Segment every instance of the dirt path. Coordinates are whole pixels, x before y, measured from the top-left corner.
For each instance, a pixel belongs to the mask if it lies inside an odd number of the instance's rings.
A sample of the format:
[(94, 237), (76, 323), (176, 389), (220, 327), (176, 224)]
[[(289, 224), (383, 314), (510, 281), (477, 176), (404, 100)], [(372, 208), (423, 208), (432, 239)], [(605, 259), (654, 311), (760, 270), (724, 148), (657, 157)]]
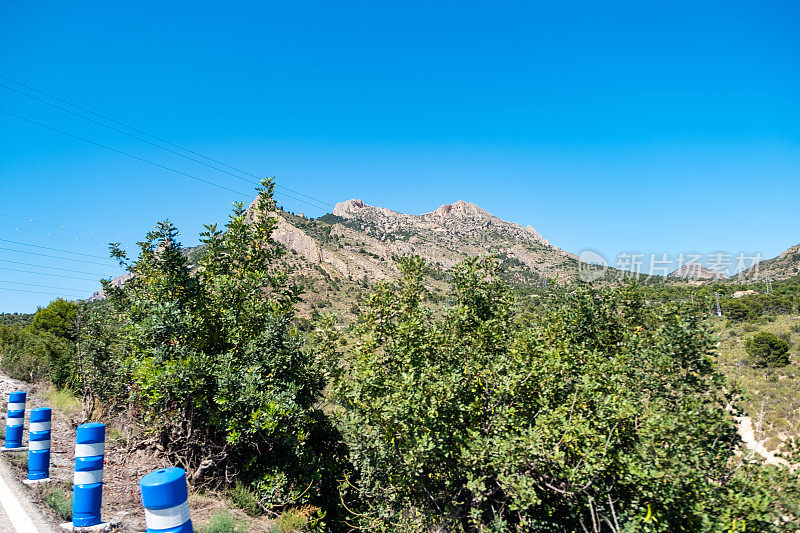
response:
[(748, 449), (764, 458), (765, 463), (776, 466), (791, 466), (789, 462), (780, 457), (776, 456), (774, 452), (767, 449), (756, 438), (752, 423), (752, 419), (747, 416), (742, 417), (735, 417), (737, 424), (737, 429), (743, 441)]

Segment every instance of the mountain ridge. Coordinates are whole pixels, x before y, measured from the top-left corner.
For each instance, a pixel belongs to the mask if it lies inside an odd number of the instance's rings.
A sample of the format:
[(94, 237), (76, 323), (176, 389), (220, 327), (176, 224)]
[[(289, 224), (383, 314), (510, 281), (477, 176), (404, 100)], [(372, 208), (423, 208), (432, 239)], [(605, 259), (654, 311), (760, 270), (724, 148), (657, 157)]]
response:
[(533, 228), (502, 220), (475, 204), (461, 200), (440, 206), (431, 212), (415, 215), (397, 212), (384, 207), (368, 205), (358, 198), (336, 203), (332, 213), (312, 220), (279, 210), (279, 223), (272, 237), (288, 249), (293, 250), (310, 262), (331, 267), (349, 278), (366, 276), (370, 280), (393, 278), (399, 273), (392, 258), (412, 254), (423, 256), (435, 269), (443, 271), (468, 258), (483, 255), (498, 255), (503, 262), (517, 270), (517, 281), (524, 284), (535, 283), (546, 277), (557, 277), (565, 282), (577, 278), (577, 256), (553, 245)]

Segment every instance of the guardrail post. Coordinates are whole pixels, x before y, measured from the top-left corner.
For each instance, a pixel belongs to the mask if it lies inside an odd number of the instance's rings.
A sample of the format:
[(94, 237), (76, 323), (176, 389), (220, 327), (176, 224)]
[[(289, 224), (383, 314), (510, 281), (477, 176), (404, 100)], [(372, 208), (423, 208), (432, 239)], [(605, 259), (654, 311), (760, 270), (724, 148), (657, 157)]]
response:
[(46, 407), (33, 408), (30, 413), (29, 438), (28, 473), (28, 480), (44, 480), (49, 479), (50, 456), (51, 442), (51, 409)]
[(183, 469), (175, 467), (156, 470), (146, 475), (139, 482), (148, 533), (193, 533), (193, 528), (190, 518), (186, 477)]
[(26, 392), (22, 391), (9, 392), (6, 424), (5, 445), (5, 449), (17, 449), (22, 447), (22, 441), (24, 422), (26, 399)]
[(102, 482), (104, 453), (105, 449), (105, 425), (101, 423), (88, 423), (78, 426), (76, 435), (73, 504), (73, 513), (72, 526), (77, 527), (86, 527), (101, 524)]

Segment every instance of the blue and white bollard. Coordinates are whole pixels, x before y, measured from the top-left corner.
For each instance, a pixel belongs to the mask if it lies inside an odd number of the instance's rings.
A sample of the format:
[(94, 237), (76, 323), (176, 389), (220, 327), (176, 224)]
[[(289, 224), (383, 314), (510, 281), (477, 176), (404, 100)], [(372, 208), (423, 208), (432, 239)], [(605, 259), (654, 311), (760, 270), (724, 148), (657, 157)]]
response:
[(193, 528), (190, 518), (186, 477), (183, 468), (171, 467), (154, 471), (144, 476), (139, 482), (148, 533), (193, 533)]
[(28, 474), (28, 480), (43, 480), (49, 478), (51, 439), (51, 409), (46, 407), (32, 409), (30, 414), (29, 437)]
[(9, 392), (9, 398), (7, 412), (5, 442), (4, 447), (8, 449), (22, 448), (22, 441), (26, 400), (26, 393), (22, 391)]
[(105, 447), (105, 425), (101, 423), (88, 423), (78, 426), (76, 436), (73, 505), (73, 514), (72, 523), (74, 527), (86, 527), (101, 524), (102, 482), (104, 453)]

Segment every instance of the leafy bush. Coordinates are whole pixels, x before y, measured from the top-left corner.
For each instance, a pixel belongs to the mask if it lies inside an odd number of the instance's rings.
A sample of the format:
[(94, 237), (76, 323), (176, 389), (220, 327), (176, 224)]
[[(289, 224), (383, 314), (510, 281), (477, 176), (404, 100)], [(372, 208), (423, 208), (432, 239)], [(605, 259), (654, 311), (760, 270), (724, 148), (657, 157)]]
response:
[(2, 351), (2, 361), (0, 365), (10, 377), (31, 382), (46, 380), (52, 381), (56, 386), (61, 387), (73, 386), (75, 377), (74, 356), (75, 345), (67, 339), (58, 337), (48, 332), (35, 333), (28, 328), (22, 328), (18, 326), (0, 326), (0, 351)]
[(753, 358), (753, 364), (758, 367), (781, 367), (789, 364), (789, 343), (773, 334), (768, 332), (759, 332), (745, 342), (745, 346), (748, 353)]
[(121, 289), (104, 284), (123, 320), (124, 349), (132, 400), (137, 408), (138, 419), (176, 461), (189, 466), (191, 483), (238, 477), (257, 493), (259, 507), (265, 510), (326, 500), (336, 493), (334, 472), (341, 454), (336, 433), (317, 404), (325, 383), (317, 358), (302, 349), (300, 338), (292, 325), (299, 291), (275, 264), (283, 250), (269, 237), (278, 220), (273, 215), (272, 182), (266, 181), (250, 211), (237, 203), (224, 232), (211, 224), (202, 235), (203, 248), (196, 271), (192, 271), (178, 241), (178, 231), (169, 221), (161, 222), (140, 244), (139, 258), (132, 264), (117, 246), (112, 250), (133, 276)]
[(75, 341), (77, 337), (76, 322), (76, 317), (78, 313), (78, 307), (76, 303), (67, 301), (59, 297), (44, 308), (39, 308), (35, 314), (30, 325), (30, 330), (34, 333), (49, 333), (57, 337)]
[(723, 308), (724, 313), (729, 319), (737, 321), (754, 320), (760, 316), (763, 311), (763, 307), (755, 298), (731, 299), (724, 303)]
[(60, 388), (75, 386), (75, 343), (76, 335), (75, 318), (79, 309), (76, 304), (59, 298), (52, 302), (45, 308), (39, 308), (27, 326), (20, 323), (8, 326), (0, 325), (0, 353), (2, 357), (1, 367), (13, 378), (33, 382), (47, 379)]
[[(425, 299), (420, 258), (403, 259), (400, 282), (377, 284), (358, 329), (358, 343), (339, 366), (334, 381), (334, 394), (340, 405), (340, 423), (355, 471), (343, 487), (354, 526), (386, 530), (671, 531), (678, 523), (686, 530), (776, 531), (785, 515), (796, 528), (797, 482), (788, 472), (775, 473), (741, 462), (734, 452), (740, 443), (731, 414), (725, 409), (736, 400), (713, 365), (711, 336), (693, 307), (648, 308), (631, 288), (616, 293), (579, 290), (549, 304), (547, 314), (520, 324), (515, 321), (509, 288), (497, 281), (496, 268), (489, 260), (471, 260), (452, 273), (453, 307), (441, 320), (419, 304)], [(788, 488), (775, 496), (773, 482)]]

